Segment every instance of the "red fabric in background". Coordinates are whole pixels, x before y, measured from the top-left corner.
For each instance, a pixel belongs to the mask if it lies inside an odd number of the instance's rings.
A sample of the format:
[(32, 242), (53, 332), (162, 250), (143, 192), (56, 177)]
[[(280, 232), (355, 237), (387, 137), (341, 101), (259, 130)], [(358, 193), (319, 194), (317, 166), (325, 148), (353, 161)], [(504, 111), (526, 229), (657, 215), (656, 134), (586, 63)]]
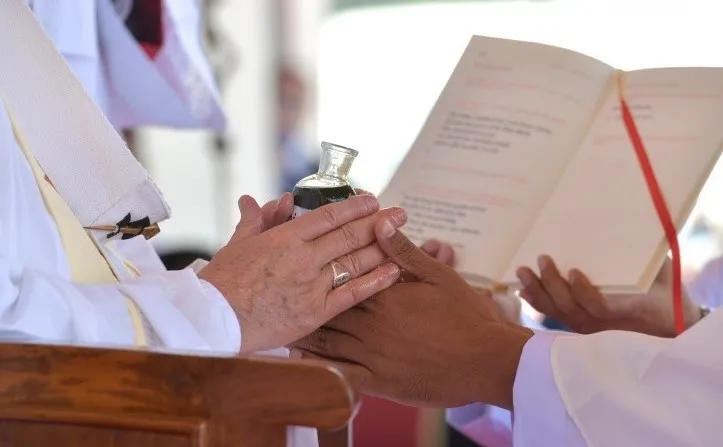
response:
[(354, 447), (415, 447), (417, 443), (417, 409), (401, 405), (381, 399), (366, 396), (361, 399), (361, 406), (354, 420), (352, 432)]
[(133, 2), (133, 6), (129, 15), (126, 21), (126, 25), (131, 33), (146, 52), (151, 59), (155, 58), (163, 43), (162, 13), (163, 7), (162, 0), (138, 0)]

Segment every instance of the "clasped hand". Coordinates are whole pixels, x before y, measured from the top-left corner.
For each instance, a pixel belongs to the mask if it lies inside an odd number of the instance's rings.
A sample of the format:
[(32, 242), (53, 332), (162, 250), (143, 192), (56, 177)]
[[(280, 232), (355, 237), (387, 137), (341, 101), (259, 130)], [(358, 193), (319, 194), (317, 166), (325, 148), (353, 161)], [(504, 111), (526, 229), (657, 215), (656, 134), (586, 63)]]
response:
[(414, 405), (458, 406), (474, 402), (485, 402), (509, 408), (511, 404), (514, 375), (522, 348), (532, 332), (509, 322), (502, 308), (489, 292), (474, 289), (447, 264), (428, 255), (434, 251), (429, 245), (419, 249), (389, 222), (379, 221), (376, 226), (378, 246), (413, 279), (397, 283), (345, 312), (338, 315), (312, 334), (294, 343), (295, 353), (304, 357), (330, 359), (367, 393)]
[[(284, 346), (308, 334), (336, 315), (388, 287), (399, 279), (400, 269), (395, 264), (386, 262), (386, 256), (375, 243), (374, 224), (381, 219), (389, 220), (396, 228), (406, 224), (406, 214), (401, 208), (391, 208), (380, 211), (377, 199), (370, 195), (362, 195), (317, 209), (288, 222), (293, 206), (292, 196), (287, 193), (278, 200), (270, 202), (261, 208), (253, 198), (244, 195), (239, 201), (242, 217), (231, 239), (199, 274), (200, 278), (211, 283), (224, 295), (239, 318), (242, 330), (242, 352), (246, 353)], [(331, 288), (334, 276), (330, 264), (333, 260), (341, 263), (351, 274), (351, 281), (335, 289)]]

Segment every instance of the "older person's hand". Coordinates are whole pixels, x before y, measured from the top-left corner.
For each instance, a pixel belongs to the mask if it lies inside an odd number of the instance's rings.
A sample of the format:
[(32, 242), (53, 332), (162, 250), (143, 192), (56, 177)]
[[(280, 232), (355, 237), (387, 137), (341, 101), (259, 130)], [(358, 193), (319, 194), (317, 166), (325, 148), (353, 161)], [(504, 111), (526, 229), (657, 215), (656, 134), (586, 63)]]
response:
[(267, 202), (261, 209), (261, 216), (257, 219), (256, 223), (257, 227), (255, 232), (248, 231), (245, 235), (249, 236), (261, 233), (282, 224), (288, 221), (292, 215), (294, 204), (293, 194), (286, 192), (278, 199)]
[(451, 407), (476, 402), (483, 402), (507, 408), (512, 406), (512, 387), (522, 348), (531, 335), (531, 331), (507, 322), (489, 292), (481, 292), (468, 285), (452, 268), (436, 260), (417, 247), (389, 222), (379, 221), (376, 228), (378, 244), (391, 260), (416, 278), (416, 282), (400, 282), (336, 317), (309, 336), (295, 343), (293, 347), (305, 357), (330, 359), (361, 385), (364, 392), (406, 403)]
[[(391, 221), (397, 228), (406, 222), (406, 215), (401, 208), (392, 208), (379, 211), (378, 201), (370, 195), (360, 195), (341, 202), (324, 206), (285, 223), (291, 208), (289, 194), (276, 201), (269, 202), (262, 209), (253, 198), (244, 195), (239, 202), (242, 218), (230, 240), (199, 274), (200, 278), (214, 285), (228, 300), (240, 320), (243, 335), (242, 352), (254, 352), (283, 346), (306, 335), (336, 315), (397, 282), (401, 271), (395, 264), (386, 262), (386, 256), (375, 243), (374, 224), (381, 219)], [(334, 276), (331, 264), (334, 260), (350, 273), (351, 281), (334, 289), (332, 285)]]
[[(586, 276), (578, 270), (569, 271), (567, 280), (563, 278), (552, 259), (547, 256), (541, 256), (538, 261), (540, 272), (539, 276), (528, 267), (518, 269), (517, 274), (524, 288), (520, 295), (537, 311), (554, 318), (578, 333), (586, 334), (608, 330), (625, 330), (663, 337), (672, 337), (676, 335), (673, 315), (671, 285), (672, 279), (672, 268), (669, 260), (664, 264), (655, 281), (646, 294), (604, 296), (598, 289), (594, 287)], [(684, 292), (683, 300), (686, 327), (690, 327), (700, 319), (700, 311)]]

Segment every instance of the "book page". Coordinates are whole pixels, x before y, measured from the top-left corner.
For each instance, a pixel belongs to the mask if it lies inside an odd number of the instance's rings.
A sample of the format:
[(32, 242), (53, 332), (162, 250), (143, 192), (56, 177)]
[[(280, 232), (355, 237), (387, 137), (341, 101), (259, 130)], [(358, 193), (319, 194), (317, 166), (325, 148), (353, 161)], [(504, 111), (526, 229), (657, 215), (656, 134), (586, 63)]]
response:
[(410, 216), (404, 231), (416, 242), (436, 238), (449, 242), (456, 247), (459, 271), (474, 283), (480, 280), (472, 276), (498, 280), (581, 141), (592, 120), (614, 69), (600, 62), (567, 50), (544, 45), (476, 36), (472, 39), (417, 139), (380, 199), (383, 206), (402, 205)]
[[(548, 254), (555, 260), (562, 273), (577, 267), (588, 275), (595, 284), (608, 290), (629, 291), (644, 291), (650, 286), (667, 250), (663, 230), (656, 213), (633, 147), (621, 119), (616, 90), (612, 91), (579, 151), (563, 177), (505, 276), (505, 282), (516, 283), (514, 270), (521, 265), (534, 266), (537, 255)], [(625, 89), (627, 100), (635, 119), (672, 217), (680, 229), (720, 153), (720, 145), (723, 138), (723, 68), (665, 68), (625, 73)]]

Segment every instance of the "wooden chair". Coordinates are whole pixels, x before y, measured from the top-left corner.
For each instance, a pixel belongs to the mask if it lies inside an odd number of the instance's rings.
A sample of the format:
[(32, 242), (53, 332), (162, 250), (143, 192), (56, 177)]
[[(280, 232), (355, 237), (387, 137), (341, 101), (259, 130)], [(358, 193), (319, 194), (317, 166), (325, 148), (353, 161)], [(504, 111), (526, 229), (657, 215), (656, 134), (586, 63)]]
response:
[(262, 357), (250, 358), (193, 357), (141, 351), (20, 344), (2, 344), (0, 348), (0, 446), (106, 447), (183, 446), (206, 447), (286, 447), (286, 426), (292, 425), (311, 426), (326, 430), (343, 427), (352, 416), (357, 396), (345, 378), (335, 369), (322, 363)]

